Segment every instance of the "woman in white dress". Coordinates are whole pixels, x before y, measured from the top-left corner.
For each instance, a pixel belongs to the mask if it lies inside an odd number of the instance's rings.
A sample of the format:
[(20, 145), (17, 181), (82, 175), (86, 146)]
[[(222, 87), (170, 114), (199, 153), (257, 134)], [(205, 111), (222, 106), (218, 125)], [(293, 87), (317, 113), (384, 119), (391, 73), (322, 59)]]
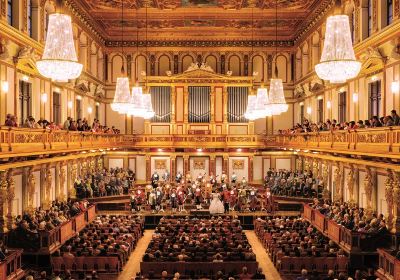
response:
[(219, 214), (223, 214), (224, 212), (224, 206), (219, 197), (219, 194), (217, 193), (213, 193), (212, 195), (213, 199), (210, 204), (209, 209), (210, 214), (212, 215)]

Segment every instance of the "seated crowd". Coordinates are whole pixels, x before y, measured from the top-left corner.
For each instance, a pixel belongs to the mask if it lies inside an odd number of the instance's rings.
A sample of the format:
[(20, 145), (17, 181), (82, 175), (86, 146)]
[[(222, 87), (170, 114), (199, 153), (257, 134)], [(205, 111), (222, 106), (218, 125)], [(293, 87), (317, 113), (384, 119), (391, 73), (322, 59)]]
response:
[(391, 110), (391, 114), (383, 117), (373, 116), (371, 119), (363, 121), (364, 120), (345, 122), (341, 122), (341, 123), (334, 119), (332, 120), (329, 119), (325, 122), (311, 123), (308, 119), (304, 119), (302, 123), (297, 123), (293, 128), (286, 130), (279, 130), (278, 133), (283, 135), (288, 134), (292, 134), (310, 132), (332, 131), (337, 130), (350, 130), (371, 128), (382, 127), (400, 126), (400, 117), (395, 110)]
[(108, 169), (104, 168), (102, 171), (89, 174), (83, 178), (77, 178), (74, 185), (76, 192), (78, 198), (86, 198), (106, 196), (128, 194), (129, 190), (133, 184), (135, 180), (135, 174), (131, 169), (125, 170), (119, 167)]
[(121, 265), (125, 264), (143, 233), (144, 227), (144, 223), (141, 218), (128, 215), (103, 215), (97, 217), (93, 222), (88, 225), (76, 236), (65, 243), (60, 250), (55, 253), (52, 257), (59, 257), (68, 258), (96, 256), (101, 257), (114, 256), (118, 257), (118, 260)]
[(385, 220), (383, 214), (377, 215), (376, 213), (372, 213), (368, 216), (364, 208), (354, 205), (352, 205), (346, 202), (340, 203), (334, 203), (327, 201), (320, 201), (315, 199), (312, 207), (320, 212), (330, 219), (341, 225), (342, 225), (348, 229), (362, 233), (367, 233), (373, 235), (384, 235), (388, 232)]
[(69, 116), (62, 125), (54, 123), (42, 118), (40, 118), (37, 122), (34, 117), (30, 116), (25, 119), (22, 125), (20, 125), (16, 116), (11, 114), (7, 114), (6, 119), (4, 125), (11, 127), (18, 127), (39, 129), (60, 130), (74, 131), (87, 132), (101, 133), (112, 134), (118, 134), (121, 132), (113, 126), (110, 128), (106, 126), (100, 124), (99, 119), (95, 119), (90, 127), (88, 120), (85, 118), (75, 120)]
[(277, 195), (285, 196), (308, 197), (306, 198), (317, 197), (321, 193), (323, 188), (322, 182), (319, 178), (314, 178), (312, 172), (292, 171), (281, 169), (277, 170), (270, 168), (266, 175), (264, 179), (265, 185), (271, 190), (272, 194)]
[[(232, 262), (245, 263), (256, 262), (256, 257), (238, 220), (229, 216), (224, 217), (213, 217), (210, 219), (162, 217), (153, 235), (152, 239), (142, 259), (143, 262), (164, 262), (187, 263), (193, 262), (216, 263)], [(142, 278), (150, 277), (151, 271), (142, 271)], [(209, 279), (202, 275), (196, 275), (197, 279)], [(250, 279), (254, 275), (249, 274), (250, 277), (242, 279)], [(206, 273), (202, 271), (197, 271), (197, 273)], [(260, 277), (255, 279), (265, 279), (264, 277)], [(229, 275), (229, 277), (235, 277), (235, 275)], [(258, 274), (262, 275), (261, 270)], [(246, 267), (245, 272), (248, 272)]]
[(56, 200), (52, 202), (49, 209), (45, 210), (41, 207), (36, 208), (32, 214), (26, 213), (17, 216), (15, 220), (14, 230), (10, 234), (9, 243), (15, 247), (20, 247), (28, 249), (34, 249), (39, 247), (39, 231), (49, 231), (67, 221), (71, 218), (86, 210), (90, 204), (86, 201), (75, 202), (69, 199), (67, 202), (63, 202)]

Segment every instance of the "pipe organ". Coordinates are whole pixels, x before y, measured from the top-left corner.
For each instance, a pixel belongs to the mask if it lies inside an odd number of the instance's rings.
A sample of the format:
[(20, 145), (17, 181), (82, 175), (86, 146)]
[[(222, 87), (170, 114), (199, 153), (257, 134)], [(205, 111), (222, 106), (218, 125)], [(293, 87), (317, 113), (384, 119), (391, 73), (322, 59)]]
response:
[(166, 76), (148, 76), (146, 82), (150, 89), (155, 116), (153, 119), (145, 121), (145, 134), (172, 135), (202, 134), (221, 135), (250, 135), (254, 134), (254, 122), (249, 121), (244, 118), (244, 114), (247, 106), (247, 98), (252, 86), (253, 77), (241, 76), (233, 76), (218, 74), (211, 69), (196, 65), (181, 74)]

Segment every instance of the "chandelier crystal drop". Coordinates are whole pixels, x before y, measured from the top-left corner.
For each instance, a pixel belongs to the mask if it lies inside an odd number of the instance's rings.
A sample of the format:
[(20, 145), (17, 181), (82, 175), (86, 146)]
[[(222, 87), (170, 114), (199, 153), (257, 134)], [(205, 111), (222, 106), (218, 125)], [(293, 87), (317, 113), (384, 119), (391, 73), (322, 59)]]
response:
[(246, 111), (244, 114), (244, 117), (252, 121), (256, 119), (255, 113), (254, 113), (256, 105), (257, 100), (257, 96), (255, 95), (249, 95), (248, 97), (248, 101)]
[(55, 13), (49, 15), (48, 29), (44, 51), (42, 59), (36, 62), (37, 69), (41, 75), (56, 81), (66, 81), (70, 79), (75, 79), (79, 77), (83, 68), (82, 64), (78, 63), (73, 37), (71, 17), (65, 14)]
[(153, 110), (151, 98), (151, 94), (143, 94), (142, 97), (142, 102), (145, 109), (143, 116), (144, 119), (151, 119), (155, 114), (154, 110)]
[(118, 77), (117, 80), (115, 93), (113, 103), (111, 103), (111, 106), (112, 110), (117, 112), (121, 114), (126, 114), (131, 111), (132, 111), (131, 96), (130, 91), (129, 81), (128, 77)]
[(146, 111), (146, 109), (143, 102), (143, 91), (142, 87), (138, 86), (134, 86), (132, 89), (132, 93), (130, 101), (131, 106), (131, 110), (126, 114), (136, 117), (143, 117)]
[(336, 15), (328, 17), (326, 27), (324, 46), (320, 63), (315, 66), (315, 71), (320, 78), (324, 80), (328, 80), (332, 83), (344, 83), (345, 81), (356, 77), (360, 71), (361, 67), (361, 62), (356, 61), (352, 43), (349, 21), (348, 15)]
[(288, 106), (286, 103), (283, 87), (283, 84), (282, 79), (271, 79), (270, 82), (269, 103), (268, 107), (272, 115), (279, 115), (284, 112), (288, 111)]

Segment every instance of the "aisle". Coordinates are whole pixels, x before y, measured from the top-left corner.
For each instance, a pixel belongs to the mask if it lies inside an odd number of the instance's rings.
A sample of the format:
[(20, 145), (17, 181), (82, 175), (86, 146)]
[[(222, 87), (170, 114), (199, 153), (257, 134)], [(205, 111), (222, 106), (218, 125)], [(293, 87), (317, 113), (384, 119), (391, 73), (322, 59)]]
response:
[(282, 279), (279, 274), (275, 267), (271, 261), (265, 249), (264, 248), (253, 230), (246, 230), (245, 233), (251, 246), (252, 246), (253, 251), (256, 255), (256, 258), (263, 272), (266, 276), (266, 279), (280, 280)]
[(145, 252), (151, 240), (154, 230), (145, 230), (144, 235), (139, 241), (135, 249), (131, 255), (130, 254), (129, 260), (126, 265), (125, 265), (121, 274), (119, 275), (118, 280), (130, 280), (137, 275), (135, 274), (140, 271), (140, 263)]

